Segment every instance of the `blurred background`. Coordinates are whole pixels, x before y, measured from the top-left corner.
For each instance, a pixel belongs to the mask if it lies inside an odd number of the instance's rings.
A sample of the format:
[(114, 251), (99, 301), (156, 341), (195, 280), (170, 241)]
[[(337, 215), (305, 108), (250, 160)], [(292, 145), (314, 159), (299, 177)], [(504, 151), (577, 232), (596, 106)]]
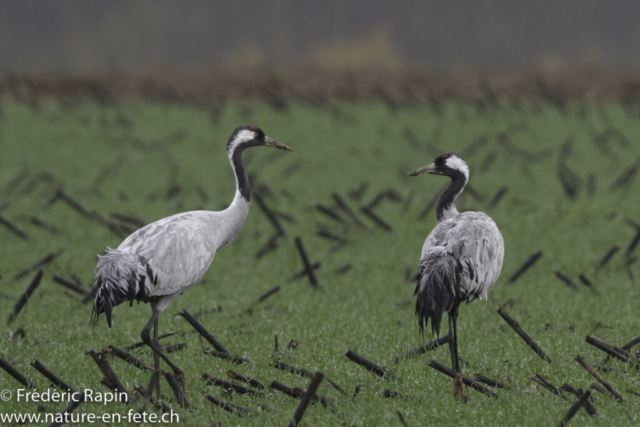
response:
[[(393, 76), (406, 83), (407, 79), (428, 78), (433, 92), (475, 97), (490, 88), (499, 96), (512, 93), (529, 95), (550, 90), (562, 96), (620, 97), (622, 93), (635, 92), (640, 85), (631, 69), (640, 65), (640, 2), (629, 0), (584, 0), (517, 2), (509, 0), (405, 1), (331, 0), (319, 2), (309, 0), (233, 1), (113, 0), (19, 1), (0, 1), (0, 70), (5, 76), (1, 94), (7, 95), (9, 85), (18, 83), (5, 77), (28, 74), (38, 80), (22, 83), (39, 92), (53, 90), (50, 80), (65, 76), (97, 78), (110, 93), (149, 97), (121, 84), (135, 78), (161, 79), (182, 95), (197, 92), (199, 96), (248, 96), (275, 76), (285, 86), (277, 90), (300, 92), (299, 78), (309, 77), (311, 84), (329, 85), (315, 90), (341, 97), (381, 97), (381, 91), (370, 87), (383, 85), (388, 96), (397, 97), (398, 89), (388, 79)], [(371, 80), (366, 88), (357, 87), (349, 94), (337, 88), (336, 75), (359, 72)], [(541, 89), (540, 75), (552, 86)], [(224, 83), (215, 88), (217, 79)]]
[(626, 66), (640, 64), (640, 3), (633, 0), (585, 0), (518, 2), (507, 0), (406, 1), (332, 0), (320, 2), (309, 0), (234, 1), (112, 0), (30, 1), (2, 1), (0, 12), (0, 55), (3, 59), (3, 68), (34, 71), (59, 70), (101, 71), (105, 69), (122, 70), (186, 69), (208, 67), (280, 66), (304, 63), (333, 67), (507, 66), (516, 67), (550, 64), (557, 65), (597, 66), (604, 65)]

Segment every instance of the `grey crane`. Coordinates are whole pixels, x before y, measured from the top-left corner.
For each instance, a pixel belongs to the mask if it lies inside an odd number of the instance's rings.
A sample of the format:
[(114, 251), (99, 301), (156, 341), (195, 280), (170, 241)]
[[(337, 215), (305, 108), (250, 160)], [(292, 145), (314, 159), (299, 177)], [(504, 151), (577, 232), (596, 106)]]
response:
[(454, 383), (454, 395), (458, 400), (462, 391), (462, 380), (458, 360), (457, 333), (456, 325), (460, 304), (465, 301), (469, 303), (475, 299), (485, 299), (500, 275), (504, 254), (504, 241), (496, 224), (489, 216), (481, 212), (467, 212), (459, 213), (456, 209), (456, 199), (461, 194), (469, 179), (469, 167), (456, 153), (449, 152), (436, 158), (434, 163), (409, 173), (408, 176), (416, 176), (424, 173), (447, 176), (452, 181), (439, 197), (436, 210), (437, 216), (437, 225), (428, 236), (424, 243), (419, 264), (419, 271), (415, 295), (417, 297), (416, 312), (421, 333), (431, 319), (432, 333), (439, 335), (442, 314), (447, 311), (449, 323), (449, 346), (453, 370), (456, 376)]
[[(267, 136), (258, 127), (242, 126), (234, 130), (227, 143), (227, 154), (236, 178), (236, 190), (234, 199), (228, 208), (219, 212), (201, 210), (181, 213), (161, 219), (134, 232), (115, 249), (107, 248), (106, 253), (99, 258), (95, 272), (97, 291), (92, 314), (93, 319), (97, 321), (100, 314), (105, 313), (110, 328), (112, 324), (112, 308), (128, 300), (132, 306), (134, 300), (150, 303), (152, 315), (141, 334), (143, 340), (154, 352), (155, 370), (159, 371), (159, 358), (163, 359), (172, 369), (177, 379), (185, 389), (184, 373), (163, 353), (158, 343), (158, 317), (177, 297), (189, 289), (205, 274), (213, 260), (216, 251), (231, 243), (242, 227), (247, 217), (250, 203), (250, 185), (244, 169), (242, 154), (247, 147), (266, 146), (291, 151), (291, 148)], [(154, 336), (152, 341), (149, 332), (154, 327)]]

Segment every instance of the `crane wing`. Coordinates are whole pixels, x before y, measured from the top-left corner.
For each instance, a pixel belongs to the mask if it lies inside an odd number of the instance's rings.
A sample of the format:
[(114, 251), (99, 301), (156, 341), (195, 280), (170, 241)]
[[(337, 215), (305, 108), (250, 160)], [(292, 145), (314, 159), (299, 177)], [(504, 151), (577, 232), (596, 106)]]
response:
[(423, 247), (421, 262), (421, 269), (426, 267), (424, 261), (427, 257), (431, 248), (438, 246), (444, 247), (452, 255), (461, 262), (464, 268), (462, 284), (467, 289), (467, 301), (471, 301), (477, 297), (484, 299), (499, 277), (502, 266), (504, 254), (504, 244), (502, 236), (495, 222), (486, 214), (479, 212), (464, 212), (437, 225), (427, 238)]
[(139, 230), (124, 241), (119, 248), (123, 249), (127, 248), (138, 255), (146, 266), (148, 296), (157, 296), (183, 292), (200, 279), (208, 269), (214, 257), (217, 248), (215, 239), (211, 239), (210, 230), (216, 227), (218, 219), (210, 215), (198, 212), (188, 212), (163, 219)]

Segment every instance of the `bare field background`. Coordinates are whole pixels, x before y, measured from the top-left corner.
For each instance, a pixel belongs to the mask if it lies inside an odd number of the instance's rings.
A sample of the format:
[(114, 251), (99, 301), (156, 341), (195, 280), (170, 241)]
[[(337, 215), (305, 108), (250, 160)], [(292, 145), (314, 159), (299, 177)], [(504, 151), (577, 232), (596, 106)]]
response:
[(568, 102), (587, 103), (596, 102), (621, 103), (626, 106), (633, 106), (640, 98), (640, 74), (636, 68), (542, 66), (530, 68), (488, 67), (398, 68), (351, 68), (307, 66), (266, 67), (225, 68), (194, 70), (157, 69), (153, 71), (71, 73), (67, 72), (5, 72), (0, 75), (0, 99), (32, 104), (45, 100), (53, 100), (69, 106), (79, 102), (89, 102), (104, 105), (137, 102), (205, 106), (222, 104), (228, 101), (262, 101), (277, 109), (283, 109), (283, 103), (294, 102), (320, 107), (333, 102), (357, 103), (379, 101), (390, 107), (403, 107), (438, 106), (440, 102), (459, 101), (476, 103), (478, 107), (493, 106), (499, 101), (517, 110), (520, 102), (547, 103), (559, 107)]

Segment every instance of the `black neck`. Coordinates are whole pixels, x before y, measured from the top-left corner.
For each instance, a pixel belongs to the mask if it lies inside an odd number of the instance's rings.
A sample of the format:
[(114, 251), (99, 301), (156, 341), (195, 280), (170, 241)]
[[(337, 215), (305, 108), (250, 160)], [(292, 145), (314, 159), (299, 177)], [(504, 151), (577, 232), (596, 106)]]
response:
[(463, 190), (467, 182), (467, 177), (461, 172), (457, 171), (450, 177), (451, 181), (449, 185), (440, 196), (438, 202), (436, 210), (437, 216), (437, 221), (439, 222), (447, 218), (449, 213), (452, 211), (456, 212), (455, 207), (456, 200), (458, 196)]
[(244, 149), (242, 146), (237, 146), (234, 150), (231, 157), (231, 161), (233, 166), (236, 177), (236, 181), (238, 190), (243, 198), (248, 202), (250, 201), (250, 186), (249, 181), (246, 174), (242, 157), (242, 153)]

